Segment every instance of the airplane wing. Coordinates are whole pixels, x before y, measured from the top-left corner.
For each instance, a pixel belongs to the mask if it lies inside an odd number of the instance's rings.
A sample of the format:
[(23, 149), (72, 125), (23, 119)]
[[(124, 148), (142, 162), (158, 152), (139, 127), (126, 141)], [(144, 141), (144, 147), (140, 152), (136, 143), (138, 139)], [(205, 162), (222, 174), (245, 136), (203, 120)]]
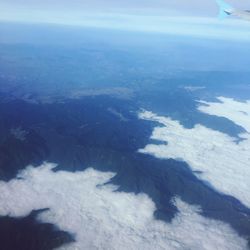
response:
[(237, 17), (241, 18), (245, 20), (250, 21), (250, 11), (244, 11), (236, 10), (232, 15), (236, 16)]
[(250, 21), (250, 11), (248, 10), (238, 10), (234, 8), (230, 5), (222, 0), (216, 0), (217, 3), (219, 7), (219, 18), (225, 18), (227, 16), (234, 16), (245, 20)]

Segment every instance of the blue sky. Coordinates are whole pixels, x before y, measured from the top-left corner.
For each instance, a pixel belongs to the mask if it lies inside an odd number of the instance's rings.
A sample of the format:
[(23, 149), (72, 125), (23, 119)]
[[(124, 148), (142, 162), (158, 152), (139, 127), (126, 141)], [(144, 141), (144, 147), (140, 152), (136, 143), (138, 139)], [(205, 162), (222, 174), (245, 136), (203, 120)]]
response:
[[(148, 13), (161, 14), (163, 13), (171, 15), (190, 15), (207, 16), (215, 14), (217, 9), (216, 5), (215, 0), (188, 0), (190, 1), (182, 0), (125, 0), (107, 0), (103, 1), (99, 0), (45, 0), (41, 1), (29, 0), (1, 0), (0, 6), (11, 11), (17, 11), (15, 10), (23, 11), (30, 10), (28, 11), (37, 10), (48, 11), (48, 10), (57, 12), (86, 10), (90, 11), (107, 12), (115, 12), (126, 13), (126, 14), (138, 12), (143, 13)], [(228, 0), (228, 2), (236, 7), (245, 9), (246, 8), (250, 8), (250, 2), (246, 0)]]
[[(250, 40), (250, 24), (239, 20), (230, 18), (222, 21), (217, 19), (218, 9), (215, 0), (174, 0), (176, 1), (168, 0), (108, 0), (104, 1), (96, 0), (45, 0), (41, 1), (29, 0), (0, 0), (0, 20), (62, 24), (109, 28), (138, 31), (160, 32), (174, 34), (186, 34), (227, 39), (231, 39)], [(241, 9), (250, 9), (250, 1), (244, 0), (229, 0), (228, 2), (235, 7)]]

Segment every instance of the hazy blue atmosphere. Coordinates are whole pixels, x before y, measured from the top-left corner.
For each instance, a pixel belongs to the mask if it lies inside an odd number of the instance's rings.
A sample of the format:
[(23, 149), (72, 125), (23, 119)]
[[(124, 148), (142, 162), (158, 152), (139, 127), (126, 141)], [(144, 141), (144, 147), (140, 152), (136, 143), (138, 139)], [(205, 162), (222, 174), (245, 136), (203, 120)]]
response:
[[(17, 1), (13, 1), (2, 0), (0, 4), (0, 20), (7, 21), (13, 21), (33, 23), (45, 23), (69, 25), (74, 25), (86, 27), (105, 28), (120, 30), (126, 30), (163, 33), (181, 35), (186, 35), (219, 38), (227, 38), (241, 40), (250, 40), (249, 24), (240, 20), (218, 20), (218, 7), (215, 1), (202, 1), (194, 0), (186, 2), (182, 0), (173, 2), (160, 0), (154, 1), (102, 1), (83, 1), (79, 0), (67, 1), (44, 1), (40, 2), (28, 0)], [(250, 9), (250, 4), (246, 1), (229, 1), (235, 8), (246, 9)]]
[[(0, 250), (50, 250), (54, 249), (75, 250), (91, 249), (110, 250), (175, 250), (250, 249), (250, 67), (250, 23), (234, 16), (223, 19), (218, 18), (219, 9), (215, 1), (119, 1), (57, 1), (1, 0), (0, 5)], [(250, 2), (243, 1), (228, 1), (235, 8), (242, 10), (250, 9)]]

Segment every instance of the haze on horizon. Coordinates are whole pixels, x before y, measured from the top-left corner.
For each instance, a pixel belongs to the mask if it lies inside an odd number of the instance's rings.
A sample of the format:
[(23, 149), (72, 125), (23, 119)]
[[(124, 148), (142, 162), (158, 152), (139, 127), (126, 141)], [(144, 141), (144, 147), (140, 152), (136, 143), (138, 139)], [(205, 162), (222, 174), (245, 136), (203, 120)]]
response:
[[(105, 1), (95, 0), (91, 1), (75, 0), (70, 1), (66, 0), (54, 0), (53, 2), (48, 0), (41, 1), (23, 0), (1, 0), (0, 5), (0, 21), (32, 23), (44, 23), (90, 27), (105, 28), (121, 30), (142, 31), (164, 33), (178, 35), (182, 35), (199, 36), (209, 38), (215, 38), (246, 41), (250, 41), (250, 24), (238, 19), (230, 18), (223, 20), (217, 19), (218, 11), (218, 7), (215, 0), (203, 0), (205, 1), (193, 0), (188, 1), (178, 0), (173, 2), (168, 0), (142, 0), (144, 1), (135, 0), (121, 1), (109, 0)], [(234, 0), (228, 0), (228, 3), (236, 8), (243, 9), (250, 9), (250, 2), (243, 0), (238, 1)]]

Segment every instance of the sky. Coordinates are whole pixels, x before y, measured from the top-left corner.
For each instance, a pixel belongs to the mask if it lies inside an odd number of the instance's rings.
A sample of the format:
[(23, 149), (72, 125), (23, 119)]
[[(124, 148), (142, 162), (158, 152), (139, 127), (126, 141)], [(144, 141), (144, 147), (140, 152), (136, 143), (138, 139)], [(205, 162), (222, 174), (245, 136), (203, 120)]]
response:
[[(57, 12), (72, 11), (81, 11), (83, 12), (87, 10), (89, 11), (108, 12), (133, 13), (151, 13), (158, 14), (162, 13), (174, 15), (196, 15), (200, 16), (215, 15), (217, 7), (216, 6), (215, 0), (188, 0), (190, 1), (182, 0), (131, 0), (107, 0), (103, 1), (97, 0), (45, 0), (41, 1), (29, 0), (0, 0), (0, 6), (10, 10), (8, 11), (28, 11), (37, 10)], [(238, 8), (250, 8), (250, 1), (246, 0), (228, 0), (228, 2)]]
[[(90, 27), (109, 28), (124, 30), (159, 32), (174, 34), (187, 34), (219, 38), (217, 37), (245, 40), (250, 41), (250, 24), (244, 21), (230, 18), (222, 21), (217, 18), (218, 12), (218, 8), (215, 0), (174, 0), (176, 1), (168, 0), (108, 0), (104, 1), (96, 0), (46, 0), (42, 1), (28, 0), (0, 0), (0, 21), (13, 21), (35, 23), (48, 23), (68, 25), (77, 25)], [(228, 3), (236, 8), (243, 9), (250, 9), (250, 0), (228, 0)]]

